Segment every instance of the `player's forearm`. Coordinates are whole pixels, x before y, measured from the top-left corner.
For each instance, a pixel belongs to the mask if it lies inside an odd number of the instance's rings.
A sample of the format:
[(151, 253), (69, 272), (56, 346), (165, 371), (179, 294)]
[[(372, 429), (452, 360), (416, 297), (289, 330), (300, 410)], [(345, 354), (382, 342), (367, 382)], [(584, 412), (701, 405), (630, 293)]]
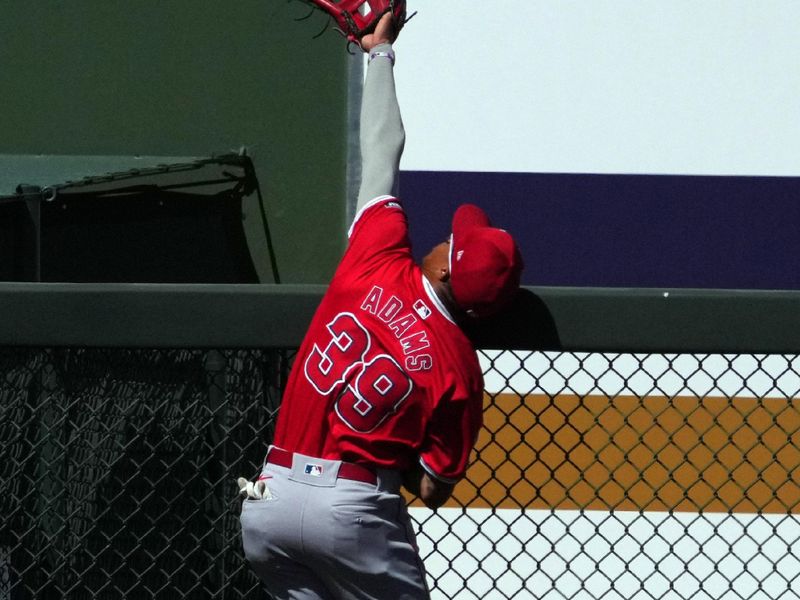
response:
[(388, 44), (383, 44), (374, 48), (370, 54), (376, 57), (369, 62), (362, 100), (360, 134), (362, 168), (361, 181), (357, 204), (358, 209), (375, 197), (383, 195), (395, 195), (401, 157), (405, 141), (405, 133), (396, 94), (392, 60), (383, 54), (392, 52), (392, 47)]

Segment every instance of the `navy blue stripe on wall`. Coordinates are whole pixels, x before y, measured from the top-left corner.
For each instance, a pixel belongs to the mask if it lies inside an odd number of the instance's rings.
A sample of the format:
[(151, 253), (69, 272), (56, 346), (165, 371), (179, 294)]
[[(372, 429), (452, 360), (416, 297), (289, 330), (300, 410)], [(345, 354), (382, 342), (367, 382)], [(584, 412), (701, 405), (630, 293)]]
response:
[(415, 257), (419, 260), (430, 248), (449, 236), (451, 214), (463, 201), (478, 204), (488, 212), (494, 224), (515, 234), (526, 263), (524, 285), (553, 286), (762, 289), (800, 289), (800, 177), (760, 177), (498, 173), (403, 171), (400, 177), (400, 194), (409, 218)]

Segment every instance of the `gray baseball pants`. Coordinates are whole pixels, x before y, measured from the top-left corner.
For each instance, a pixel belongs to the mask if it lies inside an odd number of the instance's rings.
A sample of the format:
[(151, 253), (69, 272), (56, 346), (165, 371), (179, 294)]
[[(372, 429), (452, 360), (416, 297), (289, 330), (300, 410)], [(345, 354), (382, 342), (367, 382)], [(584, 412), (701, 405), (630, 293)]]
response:
[(337, 475), (342, 462), (317, 459), (294, 454), (291, 468), (268, 463), (264, 465), (261, 476), (268, 484), (273, 498), (262, 500), (246, 499), (243, 504), (241, 518), (244, 553), (254, 571), (263, 581), (268, 592), (278, 600), (424, 600), (429, 598), (423, 566), (418, 554), (414, 534), (400, 489), (400, 475), (393, 471), (378, 471), (375, 484), (349, 480)]

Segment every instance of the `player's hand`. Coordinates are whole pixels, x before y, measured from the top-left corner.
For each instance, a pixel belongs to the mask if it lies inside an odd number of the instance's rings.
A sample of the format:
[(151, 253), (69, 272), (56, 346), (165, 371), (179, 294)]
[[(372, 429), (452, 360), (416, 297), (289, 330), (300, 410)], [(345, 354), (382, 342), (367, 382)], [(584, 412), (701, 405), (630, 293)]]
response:
[(450, 497), (454, 488), (454, 484), (446, 483), (433, 478), (418, 465), (414, 465), (403, 473), (403, 486), (411, 493), (420, 498), (428, 508), (435, 509), (444, 504)]
[(443, 505), (450, 497), (454, 488), (454, 484), (446, 483), (433, 478), (428, 473), (424, 473), (420, 481), (420, 489), (419, 496), (423, 502), (428, 508), (435, 509)]
[(264, 480), (259, 480), (255, 482), (250, 481), (243, 477), (239, 477), (237, 481), (239, 489), (239, 496), (244, 499), (245, 498), (253, 500), (263, 500), (272, 499), (272, 496), (268, 486)]
[(364, 51), (368, 52), (373, 48), (381, 44), (392, 43), (397, 39), (391, 12), (386, 12), (378, 23), (373, 33), (365, 35), (361, 40), (361, 46)]

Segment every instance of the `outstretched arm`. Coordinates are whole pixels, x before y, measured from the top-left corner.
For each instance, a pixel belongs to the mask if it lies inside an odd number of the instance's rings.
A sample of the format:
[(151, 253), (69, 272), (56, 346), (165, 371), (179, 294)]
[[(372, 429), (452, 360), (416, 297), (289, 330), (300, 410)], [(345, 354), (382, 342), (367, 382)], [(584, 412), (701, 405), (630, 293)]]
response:
[(391, 16), (388, 12), (379, 23), (374, 34), (363, 37), (362, 47), (368, 54), (368, 65), (362, 100), (360, 131), (360, 140), (362, 165), (361, 182), (357, 203), (357, 211), (373, 198), (383, 195), (395, 195), (399, 170), (399, 165), (405, 141), (405, 133), (396, 94), (393, 70), (394, 58), (392, 46), (395, 36)]

